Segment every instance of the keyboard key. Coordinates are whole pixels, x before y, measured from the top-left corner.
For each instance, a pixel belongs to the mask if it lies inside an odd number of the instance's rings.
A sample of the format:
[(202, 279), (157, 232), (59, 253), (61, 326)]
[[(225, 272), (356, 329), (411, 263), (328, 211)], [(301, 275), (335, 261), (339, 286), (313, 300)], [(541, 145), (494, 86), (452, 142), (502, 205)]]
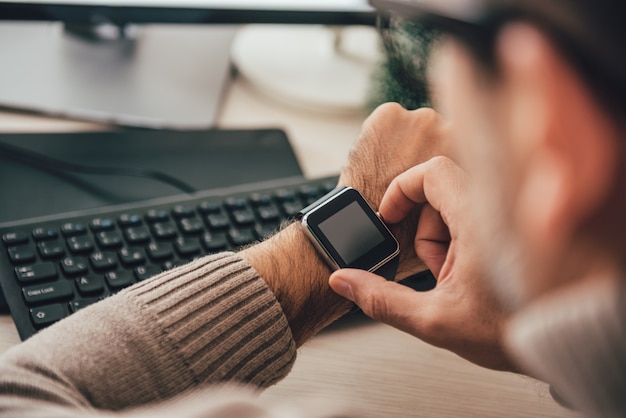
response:
[(168, 260), (162, 264), (162, 271), (165, 271), (170, 270), (174, 268), (188, 263), (188, 261), (180, 260)]
[(40, 256), (44, 259), (53, 259), (62, 257), (65, 253), (65, 248), (63, 244), (59, 241), (43, 241), (38, 243), (37, 246)]
[(280, 202), (290, 202), (294, 201), (296, 197), (295, 193), (291, 190), (285, 189), (280, 189), (275, 192), (276, 199)]
[(73, 295), (73, 291), (70, 282), (66, 281), (57, 281), (57, 282), (26, 287), (22, 289), (24, 297), (28, 305), (33, 305), (61, 301), (70, 299)]
[(117, 266), (117, 262), (115, 257), (113, 254), (105, 252), (95, 252), (90, 256), (90, 260), (92, 267), (96, 270), (111, 270)]
[(62, 319), (68, 315), (64, 307), (60, 304), (54, 304), (52, 305), (43, 306), (36, 308), (30, 309), (31, 320), (36, 329), (40, 329), (50, 325)]
[(306, 206), (316, 201), (321, 196), (320, 189), (316, 187), (310, 185), (306, 185), (299, 188), (299, 193), (303, 201), (305, 206)]
[(15, 247), (10, 247), (8, 250), (8, 254), (10, 259), (13, 264), (22, 264), (34, 261), (36, 259), (36, 255), (34, 250), (32, 246), (28, 245), (22, 245)]
[(99, 299), (95, 298), (80, 298), (82, 299), (77, 299), (70, 302), (69, 304), (69, 308), (72, 314), (79, 310), (91, 305), (99, 301)]
[(173, 251), (172, 247), (170, 243), (158, 242), (154, 242), (149, 244), (147, 248), (147, 252), (150, 258), (156, 261), (159, 261), (171, 258), (173, 257)]
[(178, 254), (182, 257), (187, 258), (191, 257), (200, 253), (201, 249), (199, 243), (197, 239), (184, 238), (180, 237), (182, 238), (177, 238), (174, 242), (174, 246)]
[(124, 235), (127, 241), (130, 245), (137, 244), (143, 244), (149, 241), (151, 239), (149, 230), (145, 227), (141, 226), (139, 227), (134, 227), (128, 228), (124, 230)]
[(109, 287), (113, 290), (118, 290), (129, 286), (133, 284), (133, 277), (131, 273), (127, 271), (112, 271), (114, 272), (109, 272), (105, 274), (105, 278)]
[(61, 231), (64, 236), (70, 236), (81, 235), (85, 233), (86, 229), (84, 225), (80, 223), (69, 222), (64, 224), (61, 227)]
[(39, 241), (54, 239), (58, 238), (58, 234), (56, 230), (48, 228), (42, 227), (38, 228), (33, 229), (32, 234), (34, 240)]
[(142, 224), (142, 220), (141, 216), (137, 214), (126, 213), (121, 215), (118, 218), (118, 222), (121, 227), (124, 227), (137, 226)]
[(280, 213), (277, 207), (273, 205), (260, 207), (257, 210), (259, 218), (263, 221), (276, 221), (280, 219)]
[(232, 245), (236, 247), (244, 246), (253, 242), (256, 240), (256, 236), (251, 230), (245, 229), (237, 229), (233, 228), (228, 231), (228, 238)]
[(172, 214), (177, 218), (187, 218), (195, 216), (195, 212), (193, 207), (185, 205), (176, 205), (172, 210)]
[(88, 269), (87, 261), (83, 258), (79, 257), (65, 257), (60, 263), (62, 272), (66, 277), (70, 277), (75, 276), (86, 273)]
[(104, 290), (104, 280), (102, 276), (96, 275), (87, 275), (75, 279), (75, 284), (77, 289), (80, 294), (84, 296), (97, 295), (101, 294)]
[(227, 249), (227, 242), (225, 234), (221, 233), (206, 233), (202, 236), (201, 241), (202, 245), (204, 246), (209, 253), (217, 252), (223, 250)]
[(243, 210), (237, 210), (232, 213), (232, 216), (236, 224), (240, 226), (245, 226), (255, 223), (255, 218), (254, 213), (248, 209)]
[(109, 218), (94, 218), (90, 223), (90, 227), (93, 232), (98, 232), (107, 230), (111, 230), (115, 228), (115, 224), (113, 220)]
[(94, 249), (94, 244), (90, 237), (86, 236), (79, 236), (75, 237), (71, 237), (67, 239), (67, 245), (71, 253), (76, 254), (83, 254), (92, 252)]
[(100, 248), (105, 249), (115, 249), (120, 247), (124, 244), (121, 235), (116, 231), (104, 231), (96, 234), (96, 240)]
[(295, 202), (286, 202), (282, 205), (282, 209), (286, 216), (290, 218), (296, 216), (300, 210), (304, 207), (303, 205)]
[(196, 218), (190, 218), (186, 219), (182, 219), (180, 222), (180, 228), (183, 233), (187, 235), (192, 235), (200, 233), (204, 230), (204, 225), (200, 219)]
[(198, 210), (205, 215), (212, 214), (220, 213), (221, 211), (221, 205), (219, 202), (213, 201), (202, 201), (198, 206)]
[(151, 223), (160, 222), (164, 222), (168, 220), (169, 220), (169, 214), (166, 210), (156, 209), (152, 209), (147, 212), (145, 217), (147, 221)]
[(245, 209), (247, 205), (246, 206), (246, 201), (244, 198), (236, 197), (230, 197), (232, 198), (227, 198), (224, 203), (225, 207), (231, 210)]
[(142, 264), (146, 261), (146, 257), (144, 251), (141, 249), (137, 249), (121, 248), (118, 253), (121, 263), (127, 267)]
[(43, 262), (35, 265), (25, 266), (15, 268), (15, 272), (18, 280), (21, 283), (29, 283), (56, 279), (58, 274), (55, 264), (51, 262)]
[(162, 240), (171, 239), (177, 236), (178, 232), (176, 227), (173, 223), (169, 222), (163, 223), (157, 223), (152, 226), (152, 232), (155, 238)]
[(305, 207), (317, 201), (319, 197), (315, 196), (302, 196), (302, 207)]
[(21, 244), (28, 242), (28, 236), (25, 232), (21, 231), (15, 231), (13, 232), (6, 233), (2, 236), (2, 240), (5, 245), (9, 246)]
[(230, 222), (227, 216), (221, 213), (219, 214), (212, 214), (207, 216), (207, 223), (210, 228), (216, 230), (223, 229), (227, 228), (230, 224)]
[(262, 224), (255, 226), (255, 231), (257, 235), (260, 239), (264, 239), (272, 235), (279, 229), (279, 225), (277, 224), (267, 223), (269, 224)]
[(322, 195), (329, 193), (335, 189), (336, 187), (337, 189), (337, 183), (333, 181), (334, 182), (328, 181), (330, 182), (326, 182), (321, 186), (322, 188), (321, 196)]
[(249, 199), (253, 206), (264, 206), (272, 204), (272, 198), (269, 194), (265, 193), (253, 193), (250, 197)]
[(147, 279), (161, 272), (160, 268), (154, 265), (149, 265), (151, 266), (142, 266), (135, 268), (134, 273), (135, 278), (139, 281), (142, 281)]

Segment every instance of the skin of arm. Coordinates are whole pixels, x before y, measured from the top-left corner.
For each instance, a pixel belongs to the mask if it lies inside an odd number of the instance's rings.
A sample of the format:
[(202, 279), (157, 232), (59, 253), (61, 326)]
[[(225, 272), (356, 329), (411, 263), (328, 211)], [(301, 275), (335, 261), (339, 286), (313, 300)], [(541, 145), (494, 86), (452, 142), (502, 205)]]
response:
[[(348, 312), (352, 304), (334, 292), (327, 283), (332, 272), (296, 224), (292, 224), (270, 239), (245, 250), (241, 254), (263, 277), (276, 296), (288, 320), (297, 345), (301, 345), (331, 322)], [(385, 104), (376, 109), (363, 125), (362, 133), (354, 144), (340, 175), (339, 184), (353, 187), (360, 191), (376, 210), (384, 193), (393, 178), (409, 168), (443, 152), (445, 148), (445, 126), (439, 115), (431, 109), (408, 111), (396, 104)], [(413, 248), (413, 241), (419, 207), (413, 207), (413, 214), (392, 226), (392, 231), (401, 244), (401, 261), (397, 278), (402, 279), (426, 268), (417, 257)]]

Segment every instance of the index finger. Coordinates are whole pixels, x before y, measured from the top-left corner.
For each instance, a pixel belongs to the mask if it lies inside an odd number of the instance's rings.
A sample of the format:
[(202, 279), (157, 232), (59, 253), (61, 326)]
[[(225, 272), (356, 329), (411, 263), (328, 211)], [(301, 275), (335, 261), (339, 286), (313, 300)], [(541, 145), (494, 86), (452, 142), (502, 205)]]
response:
[(450, 190), (458, 190), (458, 173), (460, 169), (453, 161), (446, 157), (439, 156), (413, 167), (394, 178), (384, 195), (379, 206), (380, 215), (387, 222), (393, 224), (402, 221), (416, 205), (428, 202), (436, 211), (441, 212), (451, 194)]

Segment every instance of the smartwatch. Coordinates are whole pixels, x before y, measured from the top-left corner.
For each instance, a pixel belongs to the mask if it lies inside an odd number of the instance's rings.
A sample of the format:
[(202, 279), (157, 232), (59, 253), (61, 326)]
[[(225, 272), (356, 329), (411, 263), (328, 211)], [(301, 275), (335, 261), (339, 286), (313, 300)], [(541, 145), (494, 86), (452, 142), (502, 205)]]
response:
[(399, 262), (399, 244), (386, 225), (358, 191), (350, 187), (339, 187), (329, 193), (308, 206), (298, 213), (298, 217), (301, 227), (314, 246), (333, 269), (348, 268), (363, 269), (382, 276), (389, 280), (394, 280)]

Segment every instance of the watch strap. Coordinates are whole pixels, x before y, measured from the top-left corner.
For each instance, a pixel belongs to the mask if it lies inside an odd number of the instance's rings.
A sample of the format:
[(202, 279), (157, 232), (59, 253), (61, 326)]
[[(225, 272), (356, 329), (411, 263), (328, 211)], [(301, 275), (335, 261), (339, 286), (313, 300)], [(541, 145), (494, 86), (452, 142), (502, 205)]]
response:
[(336, 195), (347, 188), (347, 186), (339, 186), (334, 189), (299, 211), (297, 215), (297, 219), (301, 219), (308, 213), (319, 206), (323, 203), (331, 199)]
[(383, 265), (373, 272), (373, 273), (383, 277), (390, 281), (394, 281), (398, 269), (399, 263), (399, 255), (397, 255)]
[[(385, 278), (389, 281), (394, 281), (397, 271), (399, 264), (399, 255), (396, 256), (383, 265), (373, 272), (375, 274)], [(358, 305), (354, 304), (347, 315), (353, 315), (361, 311), (361, 309)]]

